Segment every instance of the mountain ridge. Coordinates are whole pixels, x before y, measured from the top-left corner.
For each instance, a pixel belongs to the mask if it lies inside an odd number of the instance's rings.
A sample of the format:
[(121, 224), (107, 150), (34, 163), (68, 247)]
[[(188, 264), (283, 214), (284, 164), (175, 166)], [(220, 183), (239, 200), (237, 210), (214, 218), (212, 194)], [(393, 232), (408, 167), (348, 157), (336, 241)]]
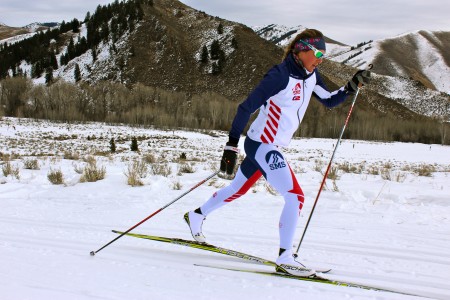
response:
[[(70, 82), (75, 82), (73, 74), (76, 64), (80, 67), (82, 80), (94, 84), (100, 80), (111, 80), (131, 86), (140, 83), (149, 86), (155, 86), (172, 91), (183, 91), (190, 95), (197, 93), (212, 92), (226, 97), (234, 101), (242, 101), (255, 86), (270, 67), (280, 62), (283, 50), (272, 41), (262, 37), (253, 29), (242, 24), (207, 15), (177, 1), (167, 0), (154, 0), (151, 5), (144, 5), (144, 19), (137, 24), (135, 31), (126, 33), (114, 42), (110, 39), (103, 41), (95, 51), (96, 60), (92, 59), (95, 53), (91, 50), (52, 71), (54, 78), (62, 78)], [(414, 118), (416, 114), (430, 117), (450, 115), (450, 108), (445, 104), (449, 102), (448, 95), (429, 89), (421, 80), (385, 75), (374, 70), (374, 81), (361, 93), (369, 99), (367, 108), (386, 113), (396, 107), (391, 100), (407, 108), (402, 112), (398, 107), (398, 117)], [(355, 61), (363, 56), (357, 55), (349, 60), (348, 66), (343, 61), (358, 52), (362, 46), (354, 49), (327, 37), (328, 48), (327, 54), (335, 57), (321, 65), (319, 69), (331, 90), (345, 84), (358, 68), (364, 67), (365, 62)], [(219, 41), (224, 59), (208, 57), (206, 62), (201, 61), (202, 48), (206, 47), (210, 50), (214, 41)], [(81, 27), (81, 33), (69, 33), (75, 40), (87, 36), (86, 27)], [(67, 51), (67, 44), (58, 49), (57, 60)], [(304, 27), (299, 26), (291, 30), (290, 36), (295, 34)], [(45, 75), (33, 80), (37, 83), (45, 83)], [(22, 62), (21, 66), (31, 72), (31, 66)], [(399, 93), (399, 89), (411, 89), (409, 93)], [(372, 44), (363, 44), (364, 48), (373, 48)], [(278, 44), (289, 38), (286, 33), (286, 38), (277, 40)], [(432, 110), (428, 104), (429, 99), (433, 100)], [(220, 72), (215, 73), (214, 68), (220, 66)], [(220, 25), (223, 33), (218, 33)], [(403, 101), (406, 96), (408, 101)]]
[[(421, 83), (426, 87), (437, 91), (450, 93), (450, 55), (446, 50), (450, 45), (450, 31), (434, 31), (418, 30), (412, 32), (404, 33), (396, 36), (378, 40), (362, 42), (356, 46), (349, 46), (326, 38), (328, 48), (327, 55), (332, 60), (357, 68), (365, 68), (370, 64), (374, 65), (373, 72), (383, 75), (413, 79)], [(291, 27), (280, 25), (271, 24), (266, 26), (255, 27), (256, 32), (262, 37), (273, 42), (282, 47), (300, 31), (306, 27)], [(294, 33), (294, 28), (301, 28)]]

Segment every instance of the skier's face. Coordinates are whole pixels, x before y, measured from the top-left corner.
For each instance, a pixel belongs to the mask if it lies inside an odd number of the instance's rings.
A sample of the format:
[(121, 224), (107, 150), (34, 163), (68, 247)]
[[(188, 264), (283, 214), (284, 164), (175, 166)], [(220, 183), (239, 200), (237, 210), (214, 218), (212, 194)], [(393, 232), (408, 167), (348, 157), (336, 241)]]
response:
[[(313, 50), (308, 50), (310, 51), (305, 51), (299, 52), (299, 58), (302, 62), (305, 69), (309, 72), (313, 72), (316, 67), (323, 62), (323, 58), (317, 58), (315, 55)], [(326, 51), (321, 50), (320, 50), (324, 55)]]

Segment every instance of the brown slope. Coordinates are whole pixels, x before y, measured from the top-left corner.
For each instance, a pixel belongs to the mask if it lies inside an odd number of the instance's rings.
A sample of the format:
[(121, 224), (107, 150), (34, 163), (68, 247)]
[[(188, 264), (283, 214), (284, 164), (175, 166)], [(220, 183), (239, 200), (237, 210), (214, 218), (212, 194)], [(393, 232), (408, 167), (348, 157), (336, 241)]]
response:
[(6, 39), (18, 35), (29, 33), (28, 29), (12, 27), (0, 25), (0, 40)]
[(401, 76), (406, 77), (421, 83), (424, 87), (431, 89), (436, 90), (434, 84), (429, 80), (428, 75), (422, 70), (421, 61), (422, 58), (418, 52), (417, 35), (424, 37), (430, 44), (430, 46), (437, 50), (435, 54), (442, 56), (447, 65), (450, 66), (450, 55), (447, 50), (450, 43), (450, 32), (439, 32), (419, 31), (418, 33), (410, 34), (400, 37), (386, 40), (381, 43), (381, 48), (382, 52), (373, 60), (374, 67), (374, 72), (385, 75), (392, 76)]
[[(132, 83), (140, 82), (146, 85), (160, 87), (170, 90), (181, 90), (191, 93), (199, 93), (209, 90), (213, 90), (231, 99), (241, 101), (257, 83), (269, 68), (280, 61), (282, 52), (277, 46), (259, 37), (249, 28), (243, 25), (207, 15), (202, 12), (197, 11), (177, 1), (163, 0), (154, 1), (154, 5), (145, 7), (145, 19), (131, 39), (130, 46), (134, 48), (135, 55), (128, 62), (128, 75)], [(238, 48), (227, 56), (225, 64), (221, 74), (213, 75), (208, 72), (209, 65), (201, 64), (195, 56), (201, 49), (215, 38), (221, 39), (221, 44), (225, 46), (230, 44), (233, 37), (237, 40)], [(231, 34), (217, 35), (216, 30), (220, 23), (227, 30), (231, 30)]]

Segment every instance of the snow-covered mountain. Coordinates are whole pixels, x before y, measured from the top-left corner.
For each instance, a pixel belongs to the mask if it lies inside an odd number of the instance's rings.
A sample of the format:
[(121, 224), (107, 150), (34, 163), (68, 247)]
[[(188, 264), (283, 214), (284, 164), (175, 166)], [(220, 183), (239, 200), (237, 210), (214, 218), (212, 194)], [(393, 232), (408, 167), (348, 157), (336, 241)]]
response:
[[(128, 30), (122, 36), (105, 38), (95, 47), (95, 53), (90, 49), (61, 66), (61, 55), (67, 55), (70, 38), (77, 44), (83, 37), (87, 38), (86, 24), (81, 24), (78, 32), (69, 32), (63, 35), (60, 42), (54, 44), (58, 68), (53, 68), (53, 78), (74, 82), (75, 66), (79, 67), (82, 81), (94, 83), (100, 80), (108, 80), (130, 85), (139, 83), (172, 91), (181, 91), (191, 94), (213, 92), (235, 101), (243, 100), (268, 69), (279, 61), (282, 52), (281, 48), (300, 31), (306, 28), (302, 26), (290, 27), (274, 25), (250, 29), (245, 25), (210, 16), (176, 1), (162, 0), (146, 6), (143, 19), (135, 25), (133, 31)], [(411, 34), (415, 38), (405, 37), (413, 57), (427, 56), (429, 62), (422, 60), (416, 63), (398, 51), (399, 43), (393, 43), (402, 37), (383, 40), (363, 42), (353, 48), (327, 37), (327, 55), (332, 59), (325, 61), (319, 68), (326, 82), (333, 87), (343, 86), (354, 73), (356, 68), (363, 68), (372, 62), (375, 66), (373, 83), (365, 88), (363, 95), (367, 93), (368, 110), (385, 113), (392, 110), (393, 101), (396, 107), (395, 115), (404, 118), (414, 118), (414, 113), (431, 117), (448, 117), (450, 113), (450, 97), (446, 94), (449, 83), (448, 61), (446, 32), (427, 34), (420, 32)], [(219, 42), (225, 58), (221, 62), (221, 72), (213, 74), (213, 65), (218, 64), (219, 60), (210, 58), (201, 63), (202, 48), (210, 49), (214, 40)], [(29, 62), (23, 61), (16, 65), (29, 76), (32, 67)], [(45, 72), (33, 82), (45, 83)], [(422, 53), (414, 48), (419, 43)], [(395, 59), (395, 65), (385, 58)], [(222, 33), (218, 33), (218, 26), (222, 26)], [(26, 36), (16, 36), (17, 40)]]
[[(450, 55), (444, 50), (450, 48), (450, 32), (443, 32), (417, 31), (398, 36), (374, 41), (365, 41), (353, 46), (346, 45), (327, 37), (327, 56), (330, 61), (321, 67), (321, 72), (329, 76), (341, 67), (328, 65), (333, 62), (360, 69), (366, 68), (373, 63), (374, 81), (367, 88), (397, 102), (410, 110), (419, 114), (434, 117), (440, 116), (446, 118), (450, 115), (450, 68)], [(254, 31), (263, 38), (274, 43), (280, 47), (285, 47), (293, 37), (305, 29), (304, 26), (289, 27), (281, 25), (272, 24), (267, 26), (253, 27)], [(378, 107), (380, 100), (376, 100), (371, 103)], [(387, 106), (381, 105), (379, 109), (384, 112)]]
[(22, 27), (27, 29), (31, 32), (35, 32), (38, 31), (43, 30), (54, 27), (58, 25), (58, 23), (54, 22), (49, 22), (43, 23), (39, 22), (35, 22)]
[[(327, 55), (331, 60), (361, 69), (365, 68), (370, 64), (374, 65), (373, 71), (378, 74), (416, 80), (429, 89), (450, 93), (450, 56), (447, 50), (450, 46), (450, 31), (427, 31), (421, 30), (389, 38), (372, 41), (364, 41), (354, 46), (348, 46), (327, 38)], [(304, 30), (303, 26), (288, 27), (281, 25), (272, 24), (267, 26), (254, 27), (255, 32), (264, 38), (275, 43), (283, 48), (298, 33)]]
[(49, 29), (58, 25), (58, 23), (54, 22), (47, 22), (45, 23), (35, 22), (22, 27), (11, 27), (1, 22), (0, 23), (0, 43), (8, 43), (8, 44), (17, 42), (32, 36), (37, 32)]

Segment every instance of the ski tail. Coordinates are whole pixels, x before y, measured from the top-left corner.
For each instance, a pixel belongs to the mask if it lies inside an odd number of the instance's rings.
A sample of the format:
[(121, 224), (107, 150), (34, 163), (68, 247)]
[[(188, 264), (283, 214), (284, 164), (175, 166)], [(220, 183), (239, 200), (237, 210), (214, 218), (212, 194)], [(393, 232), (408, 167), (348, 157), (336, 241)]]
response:
[[(202, 243), (195, 241), (186, 240), (177, 238), (172, 238), (157, 236), (141, 234), (131, 233), (126, 233), (125, 235), (134, 237), (156, 241), (179, 245), (194, 248), (217, 253), (239, 258), (248, 261), (259, 264), (271, 266), (276, 266), (275, 262), (259, 257), (248, 254), (241, 252), (229, 249), (215, 246), (211, 244), (206, 243)], [(117, 234), (124, 234), (120, 231), (113, 230), (111, 231)]]
[[(132, 233), (126, 233), (125, 235), (133, 237), (145, 239), (179, 245), (198, 249), (217, 253), (234, 257), (242, 259), (249, 262), (264, 265), (276, 267), (276, 263), (272, 261), (256, 256), (241, 252), (229, 249), (216, 246), (211, 244), (205, 243), (201, 243), (196, 241), (180, 239), (181, 238), (173, 238), (142, 234)], [(316, 272), (323, 273), (327, 273), (331, 271), (331, 269), (326, 269), (314, 268)], [(111, 231), (117, 234), (122, 234), (123, 232), (115, 230)]]
[(285, 273), (266, 271), (251, 269), (237, 268), (235, 267), (225, 266), (207, 265), (201, 264), (194, 264), (194, 266), (232, 271), (256, 274), (268, 276), (285, 278), (290, 279), (331, 285), (338, 286), (356, 288), (381, 292), (386, 292), (405, 295), (411, 296), (422, 297), (422, 296), (400, 291), (378, 287), (355, 283), (352, 282), (328, 279), (317, 273), (314, 275), (306, 277), (297, 276)]

